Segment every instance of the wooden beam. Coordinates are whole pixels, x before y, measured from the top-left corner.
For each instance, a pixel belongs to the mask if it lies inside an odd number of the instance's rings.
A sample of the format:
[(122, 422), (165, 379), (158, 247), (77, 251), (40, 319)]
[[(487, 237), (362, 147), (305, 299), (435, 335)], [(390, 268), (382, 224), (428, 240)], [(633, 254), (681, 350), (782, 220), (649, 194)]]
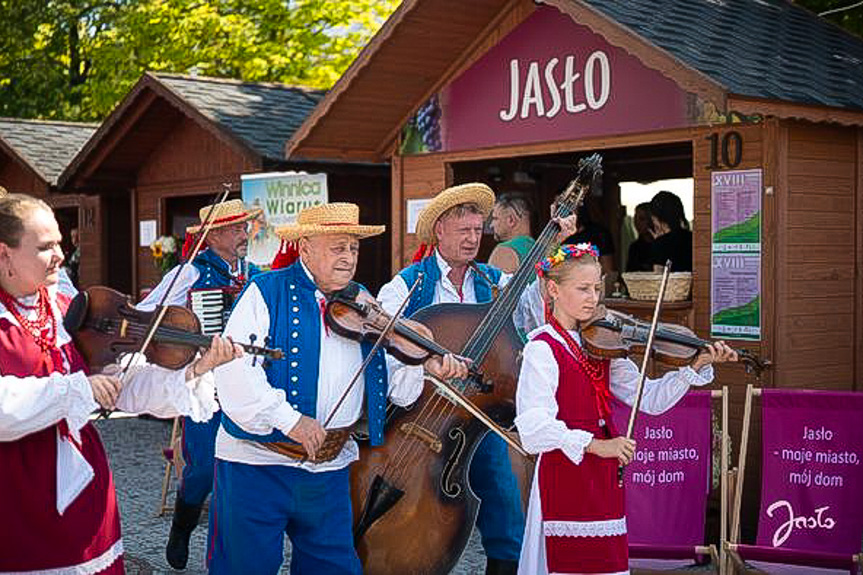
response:
[(728, 110), (747, 115), (754, 115), (771, 116), (786, 119), (800, 119), (820, 123), (836, 123), (848, 126), (863, 126), (863, 111), (857, 111), (825, 106), (810, 105), (772, 100), (766, 100), (731, 94), (728, 100)]

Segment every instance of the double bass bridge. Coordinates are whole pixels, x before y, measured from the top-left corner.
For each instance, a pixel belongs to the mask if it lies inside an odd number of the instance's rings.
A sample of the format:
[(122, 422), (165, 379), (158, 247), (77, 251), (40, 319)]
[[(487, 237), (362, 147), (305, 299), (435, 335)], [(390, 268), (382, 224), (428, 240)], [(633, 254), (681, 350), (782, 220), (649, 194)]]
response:
[(440, 454), (442, 450), (442, 441), (432, 432), (418, 424), (411, 422), (406, 422), (401, 424), (400, 431), (408, 437), (415, 437), (427, 445), (430, 450), (437, 454)]

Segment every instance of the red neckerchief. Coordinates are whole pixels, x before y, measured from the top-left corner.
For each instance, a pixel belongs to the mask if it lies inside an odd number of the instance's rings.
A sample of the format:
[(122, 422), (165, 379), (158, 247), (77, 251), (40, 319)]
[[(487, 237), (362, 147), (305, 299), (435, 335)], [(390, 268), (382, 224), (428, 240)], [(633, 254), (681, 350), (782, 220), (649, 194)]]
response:
[(568, 347), (575, 357), (576, 361), (588, 377), (595, 392), (597, 410), (602, 418), (608, 419), (610, 415), (610, 390), (605, 374), (605, 362), (591, 358), (585, 353), (583, 349), (553, 315), (549, 315), (548, 322), (553, 329), (563, 338)]

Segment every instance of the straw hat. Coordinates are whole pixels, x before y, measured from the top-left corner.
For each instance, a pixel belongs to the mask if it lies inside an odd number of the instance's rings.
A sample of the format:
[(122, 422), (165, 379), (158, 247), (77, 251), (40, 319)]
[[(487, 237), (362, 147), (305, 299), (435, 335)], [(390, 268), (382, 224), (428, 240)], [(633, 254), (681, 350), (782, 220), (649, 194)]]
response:
[[(210, 230), (248, 221), (257, 218), (264, 211), (260, 208), (247, 209), (241, 200), (230, 200), (216, 206), (216, 210), (211, 219), (212, 224)], [(209, 205), (199, 210), (199, 217), (202, 224), (188, 227), (186, 230), (188, 234), (195, 234), (202, 230), (204, 221), (207, 219), (209, 212), (213, 207), (213, 205)]]
[(327, 203), (306, 208), (301, 211), (295, 224), (277, 228), (277, 232), (283, 240), (292, 241), (307, 236), (325, 234), (349, 234), (357, 236), (361, 239), (381, 234), (385, 231), (385, 225), (359, 225), (359, 207), (352, 203)]
[(495, 194), (487, 185), (480, 183), (469, 183), (444, 189), (420, 212), (417, 219), (416, 232), (421, 242), (427, 244), (434, 243), (434, 225), (441, 215), (449, 209), (457, 205), (471, 203), (478, 205), (483, 215), (487, 217), (495, 203)]

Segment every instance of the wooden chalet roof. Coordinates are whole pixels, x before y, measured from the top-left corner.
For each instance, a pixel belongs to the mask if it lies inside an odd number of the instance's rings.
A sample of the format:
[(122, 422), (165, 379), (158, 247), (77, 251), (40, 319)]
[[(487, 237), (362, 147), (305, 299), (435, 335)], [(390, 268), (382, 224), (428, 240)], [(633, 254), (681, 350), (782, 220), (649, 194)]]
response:
[[(714, 103), (721, 110), (857, 124), (863, 123), (863, 41), (786, 0), (536, 0), (537, 4), (553, 5), (610, 42), (636, 56), (643, 64), (668, 76), (684, 89)], [(519, 7), (523, 12), (528, 0), (405, 0), (288, 142), (286, 152), (287, 157), (344, 158), (378, 161), (388, 155), (402, 127), (418, 107), (460, 73), (474, 50)]]
[(273, 83), (248, 83), (235, 80), (148, 73), (144, 74), (123, 100), (112, 112), (60, 177), (61, 185), (81, 186), (84, 182), (97, 186), (126, 182), (146, 158), (163, 140), (183, 117), (190, 118), (247, 157), (260, 164), (267, 160), (284, 161), (284, 144), (324, 95), (321, 91)]
[(59, 176), (97, 129), (98, 124), (0, 118), (0, 149), (12, 158), (22, 163), (50, 186), (56, 185)]

